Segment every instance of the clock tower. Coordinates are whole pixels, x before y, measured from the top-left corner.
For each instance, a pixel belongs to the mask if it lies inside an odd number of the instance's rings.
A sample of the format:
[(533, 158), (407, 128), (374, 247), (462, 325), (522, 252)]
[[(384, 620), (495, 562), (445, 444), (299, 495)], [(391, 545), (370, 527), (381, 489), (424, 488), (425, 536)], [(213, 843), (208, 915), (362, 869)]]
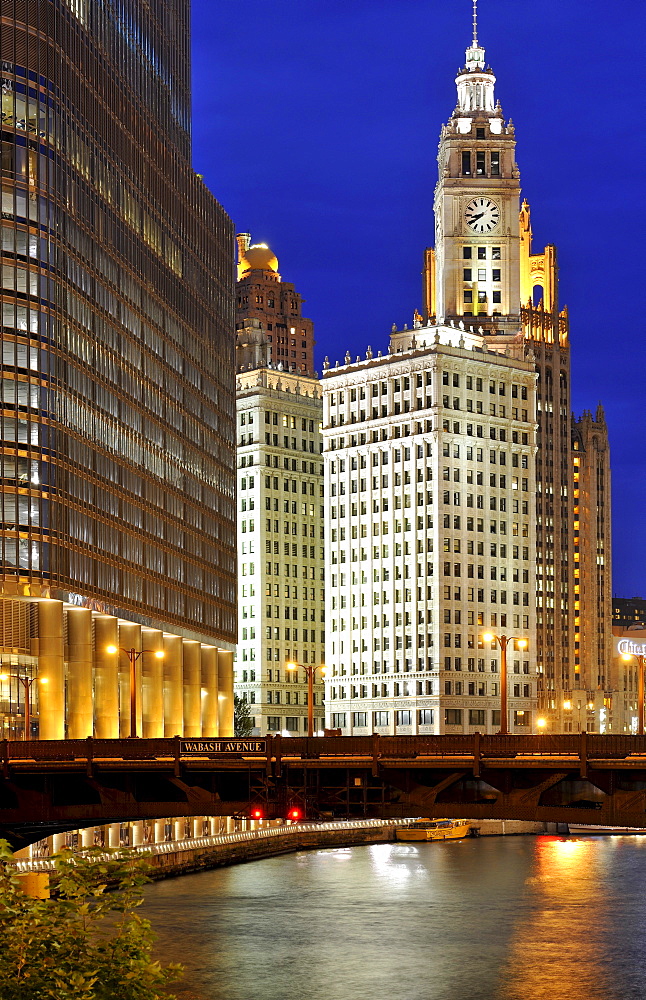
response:
[[(466, 65), (457, 74), (457, 104), (449, 123), (442, 128), (438, 154), (439, 174), (434, 203), (435, 223), (435, 251), (427, 251), (426, 294), (428, 312), (440, 322), (463, 318), (466, 325), (482, 326), (488, 333), (516, 333), (521, 327), (521, 299), (520, 276), (521, 242), (518, 222), (520, 206), (520, 177), (515, 158), (514, 128), (511, 121), (505, 121), (501, 107), (494, 97), (495, 76), (485, 61), (485, 53), (477, 38), (477, 23), (474, 11), (473, 41), (466, 51)], [(478, 318), (471, 325), (467, 317)]]

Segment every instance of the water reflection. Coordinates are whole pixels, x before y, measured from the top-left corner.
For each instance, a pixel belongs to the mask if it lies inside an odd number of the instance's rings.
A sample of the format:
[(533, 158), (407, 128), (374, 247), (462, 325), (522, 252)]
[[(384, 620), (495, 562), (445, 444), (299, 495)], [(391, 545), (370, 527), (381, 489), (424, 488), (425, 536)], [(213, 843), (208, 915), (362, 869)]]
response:
[(178, 994), (183, 1000), (300, 1000), (315, 994), (327, 1000), (542, 1000), (641, 1000), (646, 994), (646, 966), (642, 942), (646, 911), (642, 890), (646, 875), (646, 838), (579, 839), (509, 837), (418, 845), (390, 844), (298, 854), (158, 883), (147, 890), (146, 912), (160, 933), (160, 957), (184, 962), (189, 974)]
[(529, 996), (536, 1000), (567, 995), (572, 1000), (586, 1000), (598, 996), (610, 1000), (614, 995), (611, 978), (600, 959), (608, 933), (607, 891), (597, 873), (598, 844), (591, 840), (571, 840), (540, 838), (536, 843), (532, 868), (526, 880), (526, 889), (518, 903), (519, 915), (510, 944), (510, 955), (501, 974), (502, 983), (498, 995), (505, 1000), (520, 1000)]

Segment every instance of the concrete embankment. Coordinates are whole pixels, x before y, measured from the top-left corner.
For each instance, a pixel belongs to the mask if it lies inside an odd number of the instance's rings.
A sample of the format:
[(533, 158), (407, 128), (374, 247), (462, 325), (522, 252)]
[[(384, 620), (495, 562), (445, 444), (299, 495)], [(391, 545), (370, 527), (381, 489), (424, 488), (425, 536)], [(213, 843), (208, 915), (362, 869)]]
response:
[(162, 853), (154, 853), (151, 858), (153, 879), (199, 871), (205, 869), (244, 863), (303, 850), (321, 849), (335, 847), (347, 847), (395, 840), (395, 827), (389, 825), (377, 827), (329, 830), (306, 828), (294, 829), (273, 837), (253, 838), (210, 846), (199, 846)]
[(473, 820), (473, 826), (479, 828), (479, 836), (488, 836), (527, 835), (554, 834), (566, 833), (566, 830), (560, 828), (566, 825), (560, 824), (540, 822), (532, 822), (516, 820)]
[[(199, 871), (204, 869), (238, 864), (299, 851), (354, 846), (395, 840), (396, 825), (359, 828), (340, 826), (334, 829), (332, 823), (325, 828), (309, 827), (292, 828), (275, 836), (243, 839), (215, 845), (200, 845), (154, 854), (151, 859), (153, 867), (152, 878), (159, 878)], [(536, 835), (558, 832), (555, 824), (509, 820), (481, 820), (472, 822), (482, 836)]]

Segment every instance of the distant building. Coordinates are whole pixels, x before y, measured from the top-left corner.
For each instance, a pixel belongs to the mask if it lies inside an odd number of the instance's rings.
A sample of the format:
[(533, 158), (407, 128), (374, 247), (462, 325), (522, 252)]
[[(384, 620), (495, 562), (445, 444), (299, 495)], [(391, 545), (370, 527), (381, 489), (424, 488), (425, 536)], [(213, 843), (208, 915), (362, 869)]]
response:
[(615, 597), (612, 598), (612, 610), (613, 628), (629, 628), (635, 626), (641, 626), (646, 627), (646, 600), (640, 597), (626, 598)]
[[(235, 691), (248, 701), (256, 735), (280, 732), (294, 736), (307, 734), (308, 690), (305, 667), (314, 669), (314, 731), (324, 728), (322, 668), (325, 658), (323, 521), (324, 517), (322, 446), (322, 391), (317, 377), (300, 373), (293, 359), (275, 361), (277, 317), (283, 316), (276, 307), (281, 291), (300, 308), (300, 297), (292, 298), (293, 286), (278, 282), (276, 258), (271, 255), (272, 265), (265, 270), (244, 271), (238, 283), (238, 301), (261, 289), (250, 317), (243, 300), (238, 308), (236, 351), (237, 364), (239, 636), (235, 668)], [(253, 252), (262, 250), (264, 263), (269, 264), (269, 249), (247, 247), (245, 262), (259, 263)], [(313, 345), (312, 322), (304, 320), (307, 344)]]
[(607, 701), (607, 730), (618, 733), (638, 733), (638, 700), (640, 660), (646, 657), (646, 626), (635, 625), (623, 626), (619, 625), (612, 628), (612, 669), (611, 696)]
[(573, 420), (573, 425), (574, 579), (573, 609), (574, 613), (574, 672), (581, 680), (581, 688), (593, 691), (605, 689), (610, 680), (609, 669), (612, 661), (611, 536), (610, 455), (607, 429), (603, 409), (600, 405), (594, 418), (590, 411), (585, 411), (579, 420)]
[(292, 283), (283, 281), (278, 270), (278, 260), (266, 244), (251, 244), (250, 234), (239, 234), (237, 238), (238, 250), (238, 271), (236, 321), (238, 354), (237, 369), (248, 366), (244, 351), (245, 343), (242, 333), (248, 325), (248, 321), (255, 319), (261, 321), (266, 337), (267, 352), (266, 361), (276, 367), (281, 364), (284, 370), (314, 377), (314, 331), (312, 321), (303, 317), (301, 313), (303, 300)]

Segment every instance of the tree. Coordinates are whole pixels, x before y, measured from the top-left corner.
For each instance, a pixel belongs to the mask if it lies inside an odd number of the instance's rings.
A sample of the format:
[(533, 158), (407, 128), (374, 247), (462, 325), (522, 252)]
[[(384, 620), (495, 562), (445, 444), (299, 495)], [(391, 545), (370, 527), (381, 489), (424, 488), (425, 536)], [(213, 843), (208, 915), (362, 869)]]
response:
[(57, 898), (42, 900), (25, 895), (17, 878), (12, 851), (6, 841), (0, 841), (0, 995), (3, 1000), (175, 1000), (166, 988), (182, 971), (178, 965), (162, 966), (151, 957), (154, 938), (149, 922), (135, 912), (142, 901), (142, 887), (148, 880), (149, 861), (133, 853), (115, 858), (98, 847), (76, 854), (66, 850), (54, 857), (57, 876)]
[(243, 696), (234, 695), (234, 736), (244, 738), (252, 736), (254, 725), (254, 720), (251, 714), (250, 706), (245, 697)]

